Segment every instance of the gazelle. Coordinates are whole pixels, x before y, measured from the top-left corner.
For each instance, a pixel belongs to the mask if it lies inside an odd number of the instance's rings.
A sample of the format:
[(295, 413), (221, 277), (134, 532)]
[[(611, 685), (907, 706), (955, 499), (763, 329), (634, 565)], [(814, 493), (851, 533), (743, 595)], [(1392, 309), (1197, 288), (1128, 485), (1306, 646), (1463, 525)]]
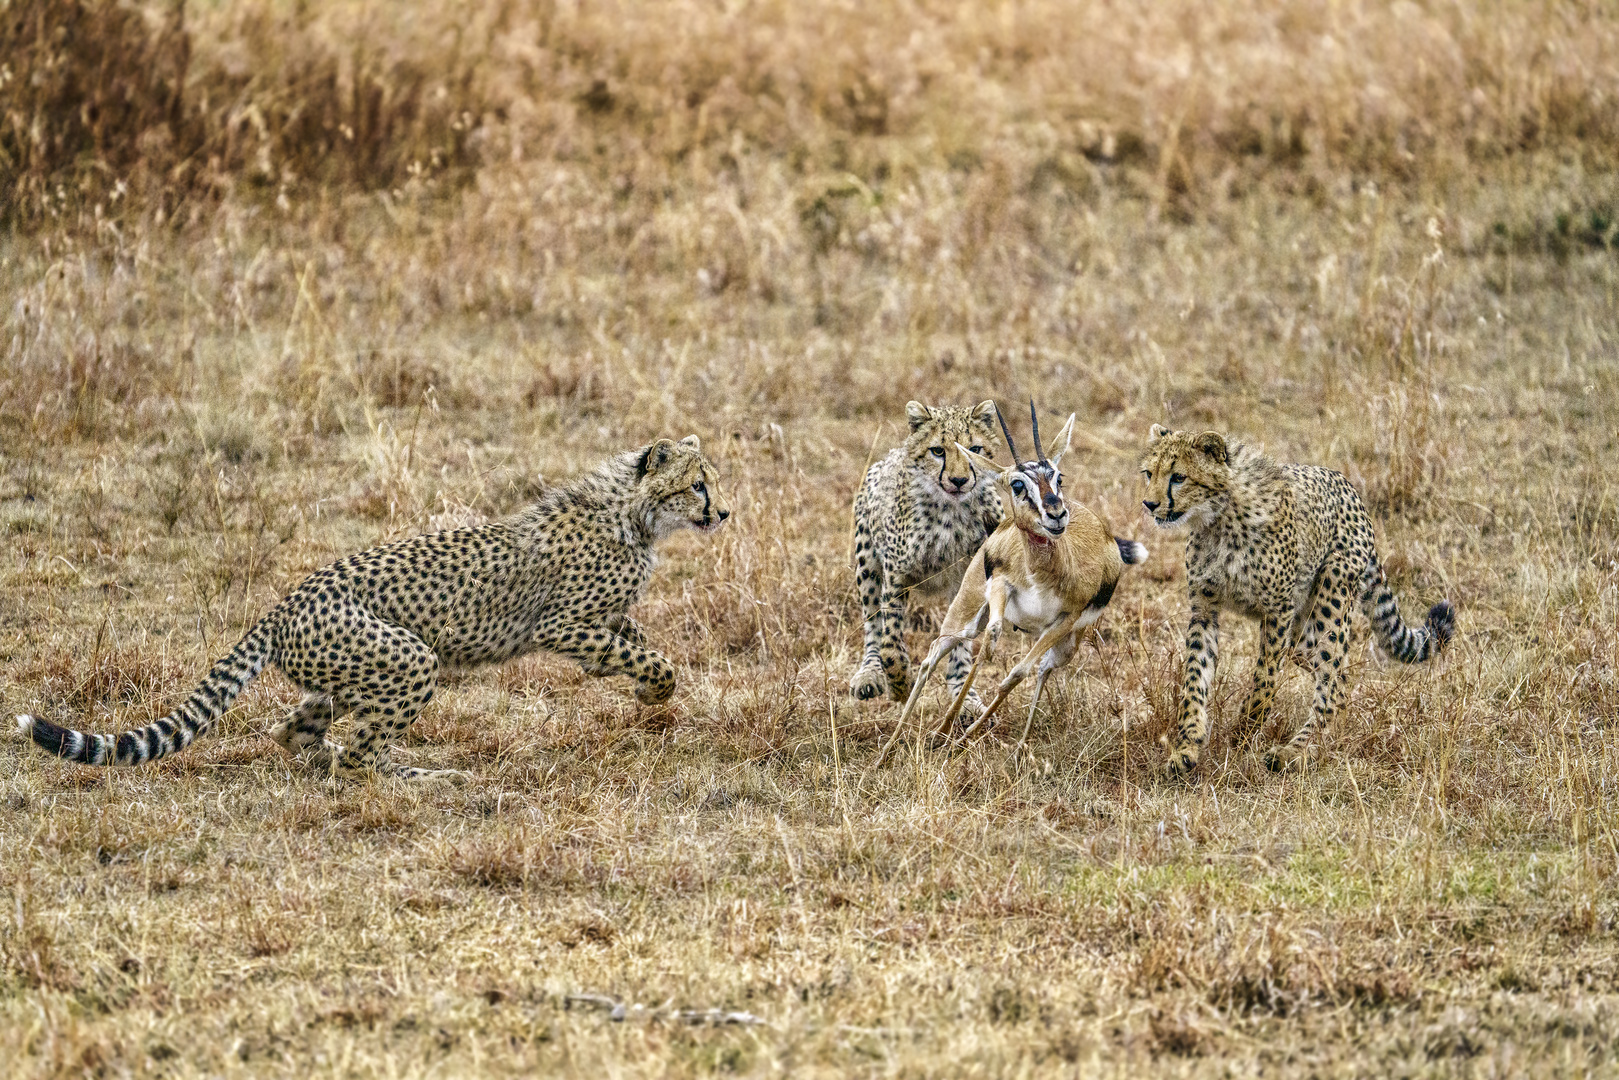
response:
[(994, 715), (1010, 691), (1038, 668), (1034, 698), (1019, 745), (1026, 739), (1047, 677), (1071, 659), (1080, 631), (1098, 618), (1111, 599), (1124, 565), (1143, 562), (1149, 553), (1141, 543), (1115, 538), (1107, 526), (1088, 509), (1066, 505), (1058, 465), (1070, 447), (1075, 417), (1071, 416), (1052, 444), (1049, 461), (1041, 449), (1033, 400), (1030, 415), (1038, 460), (1020, 462), (1004, 418), (997, 412), (1012, 460), (1008, 467), (961, 448), (975, 466), (996, 479), (1003, 506), (1003, 520), (974, 556), (944, 620), (939, 635), (920, 668), (898, 726), (873, 766), (880, 765), (899, 736), (937, 663), (961, 642), (979, 639), (971, 671), (939, 729), (944, 730), (954, 720), (982, 662), (988, 659), (1006, 623), (1036, 638), (1024, 657), (1003, 679), (992, 702), (961, 738), (965, 738)]

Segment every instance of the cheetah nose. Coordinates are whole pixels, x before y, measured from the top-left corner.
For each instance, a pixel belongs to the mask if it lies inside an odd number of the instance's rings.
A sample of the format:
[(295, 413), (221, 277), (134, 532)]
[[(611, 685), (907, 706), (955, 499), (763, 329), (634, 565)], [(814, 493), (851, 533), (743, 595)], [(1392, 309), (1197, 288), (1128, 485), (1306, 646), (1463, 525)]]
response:
[(958, 490), (965, 489), (970, 481), (970, 477), (951, 477), (949, 482)]
[(1148, 512), (1152, 512), (1156, 510), (1160, 504), (1158, 501), (1143, 501), (1143, 505)]

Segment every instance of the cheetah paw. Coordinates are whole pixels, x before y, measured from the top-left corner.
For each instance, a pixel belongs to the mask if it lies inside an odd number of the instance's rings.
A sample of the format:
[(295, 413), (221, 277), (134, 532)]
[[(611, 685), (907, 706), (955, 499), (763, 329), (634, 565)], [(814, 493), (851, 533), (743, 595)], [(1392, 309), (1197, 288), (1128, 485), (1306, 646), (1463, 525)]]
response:
[(984, 712), (986, 705), (975, 691), (969, 693), (963, 702), (955, 720), (955, 725), (958, 732), (963, 731), (977, 721)]
[(1188, 776), (1196, 769), (1198, 762), (1198, 754), (1192, 749), (1181, 749), (1172, 752), (1163, 769), (1165, 779), (1172, 781), (1179, 780)]
[(1314, 744), (1303, 747), (1278, 744), (1266, 751), (1263, 757), (1264, 766), (1271, 772), (1302, 769), (1312, 763), (1316, 756)]
[(880, 697), (889, 690), (888, 677), (879, 666), (865, 666), (857, 671), (850, 684), (850, 693), (859, 700), (872, 700)]
[(643, 705), (660, 705), (666, 703), (673, 696), (674, 688), (673, 684), (665, 686), (652, 686), (648, 684), (641, 684), (635, 691), (636, 700)]

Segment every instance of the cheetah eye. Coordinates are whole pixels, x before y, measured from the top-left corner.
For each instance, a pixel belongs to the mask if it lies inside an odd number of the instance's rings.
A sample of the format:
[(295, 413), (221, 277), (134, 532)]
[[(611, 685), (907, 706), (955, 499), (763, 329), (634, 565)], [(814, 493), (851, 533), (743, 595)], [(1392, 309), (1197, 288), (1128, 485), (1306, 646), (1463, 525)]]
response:
[(693, 484), (691, 490), (698, 494), (702, 494), (706, 491), (706, 487), (703, 481), (700, 480)]
[(1184, 474), (1174, 473), (1170, 478), (1170, 482), (1173, 484), (1178, 484), (1184, 482), (1186, 478)]
[(981, 445), (974, 445), (968, 448), (973, 454), (984, 455), (985, 453), (985, 448)]
[(1143, 475), (1149, 482), (1152, 478), (1153, 474), (1151, 470), (1142, 470)]
[(946, 456), (945, 450), (940, 447), (930, 447), (930, 453), (936, 457), (942, 459)]

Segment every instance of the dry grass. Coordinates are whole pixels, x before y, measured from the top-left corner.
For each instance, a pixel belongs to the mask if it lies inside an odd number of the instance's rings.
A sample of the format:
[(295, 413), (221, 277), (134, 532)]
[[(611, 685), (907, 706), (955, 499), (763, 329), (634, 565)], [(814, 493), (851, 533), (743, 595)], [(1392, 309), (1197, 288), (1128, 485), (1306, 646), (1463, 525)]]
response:
[[(1609, 1075), (1619, 1021), (1615, 715), (1619, 715), (1619, 489), (1603, 465), (1619, 429), (1614, 101), (1619, 24), (1601, 5), (1247, 4), (911, 6), (509, 4), (401, 14), (391, 6), (239, 4), (175, 11), (14, 1), (0, 10), (0, 176), (11, 196), (0, 241), (0, 706), (114, 729), (158, 716), (293, 581), (331, 558), (380, 540), (513, 511), (550, 481), (655, 435), (698, 432), (719, 463), (737, 515), (721, 534), (673, 540), (639, 617), (683, 675), (671, 708), (638, 710), (625, 688), (542, 657), (458, 678), (417, 725), (400, 756), (476, 774), (466, 789), (332, 783), (291, 771), (262, 736), (294, 691), (275, 674), (254, 684), (213, 739), (151, 769), (96, 773), (0, 745), (0, 1072), (23, 1074), (1014, 1073), (1217, 1075)], [(1080, 413), (1071, 493), (1154, 550), (1049, 698), (1024, 757), (999, 744), (867, 769), (897, 709), (848, 702), (860, 621), (845, 553), (849, 502), (867, 459), (896, 440), (904, 401), (1033, 394), (1048, 414)], [(1457, 646), (1437, 668), (1409, 671), (1367, 660), (1322, 768), (1277, 779), (1229, 744), (1254, 641), (1235, 620), (1214, 694), (1215, 736), (1195, 784), (1166, 786), (1153, 776), (1174, 711), (1184, 583), (1176, 545), (1137, 517), (1134, 454), (1151, 422), (1222, 427), (1288, 458), (1341, 467), (1364, 490), (1408, 614), (1448, 595), (1461, 609)], [(747, 1011), (763, 1025), (688, 1024), (679, 1010)], [(1280, 694), (1285, 723), (1308, 706), (1297, 672)], [(645, 1007), (616, 1022), (591, 994)]]

